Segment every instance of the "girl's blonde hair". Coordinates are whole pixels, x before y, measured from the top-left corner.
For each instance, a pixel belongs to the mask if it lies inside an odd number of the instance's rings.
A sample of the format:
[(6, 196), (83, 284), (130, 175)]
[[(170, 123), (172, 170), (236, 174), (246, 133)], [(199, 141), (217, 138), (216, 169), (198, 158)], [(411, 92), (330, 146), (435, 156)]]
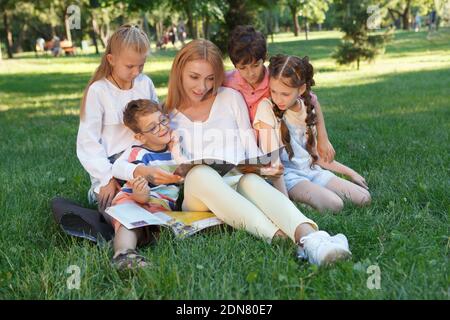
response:
[(100, 64), (89, 81), (84, 91), (80, 111), (80, 116), (82, 120), (85, 113), (87, 93), (91, 84), (110, 75), (113, 69), (107, 59), (107, 54), (117, 54), (124, 49), (131, 49), (140, 54), (147, 54), (149, 50), (150, 44), (147, 35), (135, 25), (125, 24), (120, 27), (109, 39)]
[(218, 89), (222, 84), (224, 80), (225, 71), (221, 52), (216, 45), (207, 40), (202, 39), (198, 39), (190, 42), (181, 49), (177, 54), (173, 62), (169, 78), (168, 91), (167, 99), (164, 104), (165, 113), (171, 113), (175, 108), (179, 108), (181, 103), (186, 99), (186, 94), (183, 87), (182, 78), (182, 74), (185, 67), (188, 62), (196, 60), (205, 60), (210, 63), (214, 71), (214, 85), (210, 92), (207, 93), (205, 97), (217, 94)]

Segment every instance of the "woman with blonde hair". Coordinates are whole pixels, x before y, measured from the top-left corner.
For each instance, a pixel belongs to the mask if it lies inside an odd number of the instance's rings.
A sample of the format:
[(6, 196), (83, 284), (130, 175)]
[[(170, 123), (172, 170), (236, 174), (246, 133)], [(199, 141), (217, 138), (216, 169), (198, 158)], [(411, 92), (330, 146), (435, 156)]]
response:
[[(243, 159), (252, 157), (259, 154), (254, 133), (251, 127), (246, 104), (241, 94), (234, 89), (222, 87), (224, 76), (223, 61), (219, 49), (210, 41), (198, 39), (189, 43), (179, 51), (173, 62), (169, 80), (168, 95), (164, 105), (171, 118), (172, 128), (184, 157), (189, 159), (214, 158), (236, 163)], [(316, 223), (303, 215), (292, 202), (258, 175), (253, 173), (221, 176), (208, 165), (197, 165), (187, 173), (185, 178), (183, 210), (194, 211), (211, 211), (219, 218), (232, 227), (241, 228), (270, 242), (276, 236), (287, 236), (299, 245), (299, 255), (318, 265), (327, 264), (351, 256), (346, 237), (341, 234), (332, 237), (324, 231), (319, 231)]]

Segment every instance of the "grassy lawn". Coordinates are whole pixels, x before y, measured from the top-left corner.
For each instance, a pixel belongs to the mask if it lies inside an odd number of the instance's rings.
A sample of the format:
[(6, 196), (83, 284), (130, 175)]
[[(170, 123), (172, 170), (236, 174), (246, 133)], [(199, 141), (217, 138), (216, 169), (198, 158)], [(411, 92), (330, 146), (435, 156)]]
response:
[[(450, 30), (443, 30), (440, 35), (427, 40), (427, 32), (397, 32), (383, 55), (371, 64), (363, 63), (359, 72), (351, 67), (338, 67), (330, 57), (341, 36), (336, 32), (311, 32), (309, 41), (286, 34), (279, 35), (269, 46), (270, 52), (309, 55), (316, 70), (316, 91), (323, 107), (330, 138), (337, 152), (337, 159), (363, 174), (369, 184), (373, 199), (371, 207), (359, 208), (349, 205), (339, 214), (320, 214), (314, 210), (302, 208), (320, 227), (333, 233), (344, 232), (349, 238), (353, 259), (330, 268), (317, 268), (306, 263), (298, 263), (294, 256), (295, 245), (283, 241), (270, 245), (244, 232), (218, 229), (181, 241), (176, 240), (169, 231), (163, 231), (159, 245), (145, 248), (141, 251), (154, 265), (134, 275), (120, 275), (110, 267), (111, 245), (94, 246), (90, 242), (66, 237), (53, 222), (48, 201), (58, 194), (87, 205), (86, 193), (90, 180), (76, 158), (75, 144), (78, 127), (78, 112), (82, 91), (99, 60), (95, 55), (53, 58), (25, 54), (0, 63), (0, 181), (0, 299), (61, 299), (68, 298), (109, 299), (367, 299), (449, 299), (449, 272), (448, 268), (450, 189), (449, 160), (450, 98)], [(152, 55), (144, 70), (154, 81), (161, 99), (166, 96), (168, 75), (175, 50)], [(367, 288), (367, 267), (377, 265), (381, 272), (381, 288), (372, 290)], [(72, 264), (81, 269), (81, 285), (79, 290), (69, 290), (65, 283), (71, 274), (66, 272)]]

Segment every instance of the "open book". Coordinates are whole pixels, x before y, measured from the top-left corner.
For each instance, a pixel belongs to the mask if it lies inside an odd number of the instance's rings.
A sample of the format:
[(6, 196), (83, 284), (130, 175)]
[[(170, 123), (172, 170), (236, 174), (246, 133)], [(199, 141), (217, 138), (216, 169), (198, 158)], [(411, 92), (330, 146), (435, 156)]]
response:
[(111, 206), (104, 211), (128, 229), (132, 229), (150, 225), (158, 225), (172, 228), (171, 229), (177, 237), (182, 238), (187, 237), (209, 227), (222, 224), (224, 223), (211, 212), (196, 212), (188, 211), (184, 212), (180, 211), (170, 211), (151, 213), (138, 205), (138, 204), (130, 202)]
[[(270, 175), (270, 168), (271, 167), (267, 168), (270, 164), (274, 164), (279, 162), (280, 155), (284, 147), (283, 146), (278, 149), (266, 154), (257, 157), (245, 159), (237, 163), (228, 162), (222, 159), (214, 158), (195, 159), (190, 161), (166, 168), (165, 169), (175, 174), (180, 176), (185, 177), (189, 170), (195, 166), (201, 164), (207, 165), (214, 169), (222, 176), (226, 175), (229, 172), (235, 168), (238, 170), (245, 169), (252, 169), (256, 171), (259, 168), (263, 175), (265, 171), (267, 175)], [(266, 167), (268, 170), (264, 171)]]

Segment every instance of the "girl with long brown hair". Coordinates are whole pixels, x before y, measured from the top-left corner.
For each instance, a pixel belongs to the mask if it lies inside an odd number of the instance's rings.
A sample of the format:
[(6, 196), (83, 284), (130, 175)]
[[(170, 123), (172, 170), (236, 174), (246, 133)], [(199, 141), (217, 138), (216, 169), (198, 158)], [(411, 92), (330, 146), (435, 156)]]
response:
[[(315, 83), (313, 77), (313, 67), (309, 62), (308, 57), (300, 58), (295, 56), (277, 55), (270, 58), (269, 73), (270, 78), (269, 83), (271, 100), (265, 99), (258, 108), (253, 125), (261, 132), (260, 137), (266, 137), (260, 142), (260, 146), (266, 153), (284, 144), (286, 152), (281, 157), (284, 168), (284, 180), (289, 197), (293, 200), (305, 203), (321, 211), (325, 210), (340, 211), (343, 207), (343, 199), (349, 200), (358, 205), (367, 205), (371, 199), (365, 179), (355, 171), (336, 161), (329, 163), (324, 161), (318, 156), (317, 149), (316, 131), (317, 117), (315, 111), (317, 97), (311, 92), (311, 88)], [(330, 170), (348, 176), (353, 182), (337, 177)]]

